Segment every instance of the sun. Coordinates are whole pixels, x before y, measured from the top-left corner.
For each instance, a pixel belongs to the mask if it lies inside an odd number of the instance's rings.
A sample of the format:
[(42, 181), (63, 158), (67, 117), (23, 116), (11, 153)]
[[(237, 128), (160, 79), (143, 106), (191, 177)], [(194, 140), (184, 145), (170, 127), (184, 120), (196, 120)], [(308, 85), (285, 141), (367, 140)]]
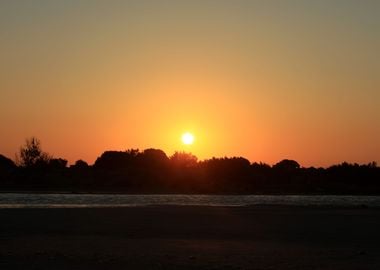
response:
[(192, 134), (188, 132), (187, 132), (183, 134), (182, 137), (182, 142), (187, 145), (189, 145), (193, 144), (194, 140), (194, 138), (193, 134)]

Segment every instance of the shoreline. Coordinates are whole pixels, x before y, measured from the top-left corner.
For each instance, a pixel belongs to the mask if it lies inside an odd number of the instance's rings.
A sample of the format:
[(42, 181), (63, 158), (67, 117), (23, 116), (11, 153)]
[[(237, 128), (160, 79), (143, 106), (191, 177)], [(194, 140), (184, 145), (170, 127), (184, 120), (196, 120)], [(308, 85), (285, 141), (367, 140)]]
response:
[(380, 196), (380, 193), (280, 193), (282, 192), (274, 193), (181, 193), (175, 192), (171, 193), (167, 192), (129, 192), (107, 191), (76, 191), (42, 190), (0, 190), (0, 194), (68, 194), (91, 195), (190, 195), (194, 195), (227, 196), (251, 196), (289, 196)]
[(242, 205), (202, 205), (190, 204), (186, 205), (170, 204), (151, 204), (143, 205), (121, 204), (93, 204), (89, 205), (83, 204), (56, 204), (52, 205), (48, 204), (0, 204), (0, 211), (3, 209), (107, 209), (140, 208), (150, 208), (154, 209), (161, 208), (219, 208), (230, 208), (265, 209), (269, 210), (274, 209), (288, 209), (321, 210), (361, 210), (361, 209), (380, 210), (380, 206), (356, 205), (349, 205), (345, 206), (341, 205), (302, 205), (268, 204)]
[(93, 194), (37, 193), (0, 193), (0, 209), (35, 209), (84, 208), (114, 208), (179, 206), (180, 207), (245, 207), (247, 208), (280, 207), (320, 209), (380, 209), (380, 196), (316, 195), (215, 195), (195, 194), (191, 195), (187, 194)]

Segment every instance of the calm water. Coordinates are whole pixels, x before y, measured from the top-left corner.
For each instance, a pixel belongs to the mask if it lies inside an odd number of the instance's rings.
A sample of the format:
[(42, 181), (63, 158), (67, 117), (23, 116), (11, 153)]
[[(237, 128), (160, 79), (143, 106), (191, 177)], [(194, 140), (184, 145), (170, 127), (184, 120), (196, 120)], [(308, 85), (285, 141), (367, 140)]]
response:
[(80, 208), (91, 207), (129, 207), (142, 206), (165, 205), (188, 205), (211, 206), (240, 206), (263, 205), (280, 205), (303, 206), (340, 206), (344, 207), (355, 206), (363, 206), (380, 208), (380, 196), (334, 196), (330, 195), (316, 196), (280, 195), (136, 195), (92, 194), (28, 194), (4, 193), (0, 195), (0, 208), (61, 208), (76, 207)]

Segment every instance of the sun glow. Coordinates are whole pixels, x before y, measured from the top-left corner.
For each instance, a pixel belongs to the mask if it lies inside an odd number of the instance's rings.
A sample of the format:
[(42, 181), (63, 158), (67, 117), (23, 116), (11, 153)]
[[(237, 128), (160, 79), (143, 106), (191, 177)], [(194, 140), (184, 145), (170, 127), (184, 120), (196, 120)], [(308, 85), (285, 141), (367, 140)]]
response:
[(182, 142), (187, 145), (189, 145), (193, 144), (194, 140), (194, 136), (191, 133), (187, 132), (183, 134), (182, 137)]

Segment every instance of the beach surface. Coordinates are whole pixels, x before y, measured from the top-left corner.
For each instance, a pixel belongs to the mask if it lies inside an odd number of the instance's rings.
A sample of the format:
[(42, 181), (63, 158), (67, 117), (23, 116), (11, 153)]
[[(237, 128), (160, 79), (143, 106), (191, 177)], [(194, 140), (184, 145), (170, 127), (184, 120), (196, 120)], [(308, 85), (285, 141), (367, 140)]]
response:
[(380, 269), (380, 209), (263, 206), (247, 207), (166, 206), (152, 206), (150, 207), (26, 209), (0, 209), (0, 269), (167, 269), (363, 269)]

